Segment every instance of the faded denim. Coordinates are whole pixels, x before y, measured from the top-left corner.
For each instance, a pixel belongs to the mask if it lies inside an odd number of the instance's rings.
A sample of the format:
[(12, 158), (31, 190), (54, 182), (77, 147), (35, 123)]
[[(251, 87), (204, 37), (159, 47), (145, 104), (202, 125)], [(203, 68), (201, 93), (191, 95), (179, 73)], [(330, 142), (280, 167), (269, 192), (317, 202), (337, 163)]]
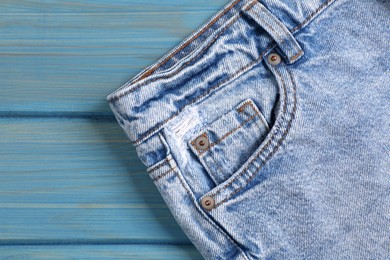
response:
[[(134, 145), (140, 158), (175, 218), (191, 241), (206, 259), (390, 259), (390, 115), (389, 42), (390, 8), (389, 1), (361, 0), (350, 1), (338, 0), (295, 1), (281, 0), (236, 0), (229, 3), (175, 48), (106, 98), (118, 122)], [(206, 138), (208, 146), (201, 150), (196, 144), (199, 136)], [(280, 64), (275, 57), (281, 57)]]

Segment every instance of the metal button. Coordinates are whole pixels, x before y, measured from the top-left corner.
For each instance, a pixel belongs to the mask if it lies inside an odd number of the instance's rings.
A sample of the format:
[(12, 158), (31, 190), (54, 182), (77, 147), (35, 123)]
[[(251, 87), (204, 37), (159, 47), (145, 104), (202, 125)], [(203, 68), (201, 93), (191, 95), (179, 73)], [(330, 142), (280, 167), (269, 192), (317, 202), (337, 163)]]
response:
[(215, 203), (214, 199), (210, 196), (204, 196), (206, 197), (202, 198), (201, 203), (202, 207), (209, 210), (210, 209), (212, 209), (214, 207)]
[(195, 140), (195, 144), (196, 148), (202, 150), (207, 149), (209, 145), (209, 141), (207, 137), (204, 135), (202, 135), (198, 137)]
[(271, 53), (268, 57), (268, 63), (275, 66), (279, 64), (281, 62), (281, 58), (279, 54), (275, 53)]

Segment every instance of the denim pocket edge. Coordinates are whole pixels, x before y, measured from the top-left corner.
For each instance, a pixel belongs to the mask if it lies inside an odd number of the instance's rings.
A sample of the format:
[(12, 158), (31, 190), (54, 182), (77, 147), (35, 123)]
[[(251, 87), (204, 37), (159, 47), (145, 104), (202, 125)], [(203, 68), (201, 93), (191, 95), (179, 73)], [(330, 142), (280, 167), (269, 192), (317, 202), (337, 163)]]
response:
[(278, 102), (278, 110), (275, 122), (270, 131), (262, 143), (244, 164), (226, 180), (204, 194), (199, 199), (199, 204), (204, 197), (212, 197), (215, 201), (213, 208), (207, 211), (211, 211), (227, 201), (232, 197), (237, 194), (243, 189), (257, 176), (261, 175), (263, 166), (275, 155), (281, 146), (289, 132), (295, 117), (297, 109), (297, 87), (293, 76), (288, 66), (281, 62), (278, 66), (273, 66), (266, 63), (266, 64), (275, 77), (280, 95)]

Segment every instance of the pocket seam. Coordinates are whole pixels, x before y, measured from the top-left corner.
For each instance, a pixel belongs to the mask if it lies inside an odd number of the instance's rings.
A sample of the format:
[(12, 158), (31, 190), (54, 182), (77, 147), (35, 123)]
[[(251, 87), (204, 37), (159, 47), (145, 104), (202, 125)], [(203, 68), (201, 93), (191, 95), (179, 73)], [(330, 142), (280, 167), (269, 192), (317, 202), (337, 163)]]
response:
[[(245, 182), (241, 186), (230, 193), (230, 194), (214, 205), (213, 209), (217, 207), (225, 202), (235, 194), (245, 187), (246, 187), (249, 182), (256, 176), (260, 168), (271, 158), (281, 145), (288, 133), (290, 129), (296, 113), (297, 107), (296, 83), (290, 71), (286, 69), (292, 84), (293, 108), (291, 112), (287, 113), (288, 107), (287, 88), (286, 83), (278, 69), (275, 69), (275, 71), (282, 82), (283, 87), (284, 91), (284, 98), (285, 102), (281, 114), (284, 118), (290, 116), (287, 122), (287, 126), (282, 133), (282, 135), (275, 145), (266, 157), (260, 163), (255, 170)], [(214, 196), (222, 192), (235, 181), (239, 180), (241, 176), (245, 174), (249, 168), (259, 157), (269, 147), (274, 140), (275, 136), (279, 133), (276, 130), (261, 150), (251, 160), (245, 168), (241, 170), (240, 174), (235, 177), (223, 186), (212, 192), (204, 194), (210, 196)], [(285, 121), (282, 118), (281, 122)]]
[(166, 175), (171, 172), (175, 170), (177, 167), (173, 167), (171, 166), (170, 165), (171, 169), (164, 172), (158, 175), (157, 177), (153, 178), (153, 181), (158, 181), (158, 180)]
[(173, 172), (179, 180), (182, 186), (186, 191), (188, 195), (192, 200), (193, 204), (194, 203), (195, 207), (203, 217), (227, 239), (244, 255), (245, 259), (249, 259), (244, 252), (244, 251), (240, 246), (237, 241), (234, 240), (225, 230), (218, 226), (219, 225), (209, 217), (205, 212), (201, 210), (201, 207), (195, 198), (193, 193), (187, 188), (185, 184), (187, 184), (188, 185), (184, 178), (183, 178), (179, 168), (175, 169)]
[(208, 223), (212, 226), (236, 248), (245, 256), (245, 259), (248, 259), (245, 254), (243, 250), (240, 246), (237, 241), (234, 240), (225, 230), (218, 226), (218, 224), (209, 217), (205, 212), (201, 210), (201, 206), (199, 204), (185, 179), (182, 174), (180, 169), (177, 165), (175, 158), (173, 158), (171, 154), (168, 154), (166, 158), (160, 163), (164, 165), (168, 163), (169, 170), (168, 170), (154, 178), (153, 179), (156, 185), (162, 185), (158, 181), (163, 177), (172, 172), (179, 180), (180, 184), (184, 189), (187, 194), (191, 200), (195, 208), (204, 218)]
[(169, 158), (167, 157), (165, 158), (159, 163), (152, 168), (147, 170), (150, 174), (151, 173), (157, 170), (166, 164), (170, 162), (169, 161), (173, 158)]
[[(195, 144), (195, 137), (191, 142), (192, 145), (196, 150), (199, 156), (201, 156), (209, 150), (214, 146), (219, 143), (230, 135), (244, 126), (244, 125), (253, 120), (258, 116), (263, 121), (259, 110), (254, 107), (253, 102), (252, 100), (249, 100), (243, 104), (238, 108), (236, 108), (237, 111), (241, 113), (243, 112), (243, 108), (247, 106), (248, 105), (250, 105), (255, 113), (251, 116), (243, 121), (240, 125), (234, 128), (223, 135), (223, 136), (212, 143), (210, 143), (208, 147), (205, 149), (198, 149)], [(197, 136), (202, 136), (202, 135), (207, 137), (206, 131), (205, 131), (200, 135)], [(268, 124), (265, 124), (267, 128), (268, 131), (269, 129)], [(233, 110), (233, 109), (228, 112), (229, 113), (235, 110)], [(222, 118), (218, 118), (217, 120), (221, 119)]]
[(209, 145), (206, 149), (202, 150), (200, 150), (196, 148), (199, 153), (200, 156), (209, 150), (214, 146), (219, 143), (226, 138), (241, 128), (246, 124), (253, 120), (257, 115), (258, 117), (258, 113), (254, 114), (256, 115), (253, 115), (249, 118), (244, 121), (238, 126), (231, 130), (220, 138), (218, 139), (214, 142), (209, 144)]
[[(156, 74), (157, 76), (156, 78), (146, 79), (151, 75), (179, 52), (182, 48), (196, 40), (201, 33), (198, 36), (191, 38), (176, 50), (172, 50), (173, 53), (160, 62), (156, 62), (157, 66), (155, 67), (149, 67), (139, 74), (139, 77), (125, 84), (120, 88), (112, 93), (111, 95), (118, 93), (118, 91), (130, 86), (133, 84), (139, 84), (128, 89), (122, 93), (114, 95), (110, 100), (117, 100), (127, 94), (135, 91), (135, 90), (148, 84), (148, 83), (156, 81), (166, 77), (171, 77), (175, 75), (185, 68), (190, 63), (195, 60), (213, 44), (219, 37), (221, 35), (235, 23), (239, 19), (243, 16), (243, 12), (238, 12), (230, 18), (233, 19), (229, 21), (221, 27), (221, 31), (215, 36), (206, 38), (211, 41), (203, 48), (194, 50), (180, 60), (186, 59), (192, 55), (190, 54), (196, 53), (194, 57), (192, 57), (187, 61), (180, 67), (178, 67), (178, 71), (174, 71), (170, 74), (166, 75), (160, 75)], [(239, 0), (237, 0), (227, 11), (234, 7), (235, 4), (239, 2)], [(219, 17), (210, 24), (211, 27), (214, 23), (216, 21), (221, 17)], [(199, 53), (195, 52), (199, 50)], [(203, 29), (208, 29), (207, 27)], [(145, 80), (142, 82), (140, 81)]]

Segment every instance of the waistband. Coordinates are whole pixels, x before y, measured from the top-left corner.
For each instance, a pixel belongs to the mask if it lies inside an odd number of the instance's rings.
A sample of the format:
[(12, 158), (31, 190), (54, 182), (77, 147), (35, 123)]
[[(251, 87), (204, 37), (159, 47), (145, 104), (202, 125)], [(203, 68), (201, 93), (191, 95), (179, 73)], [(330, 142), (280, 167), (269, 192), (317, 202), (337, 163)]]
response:
[[(183, 41), (156, 62), (139, 73), (133, 78), (118, 89), (107, 96), (107, 100), (118, 122), (134, 145), (139, 145), (161, 129), (168, 122), (177, 115), (186, 107), (200, 101), (208, 95), (246, 71), (262, 60), (267, 53), (276, 48), (286, 63), (294, 63), (305, 54), (293, 35), (299, 30), (310, 22), (313, 18), (330, 4), (334, 0), (300, 1), (278, 0), (232, 0), (206, 22)], [(224, 50), (226, 55), (217, 52), (222, 48), (215, 49), (216, 41), (221, 46), (235, 41), (237, 36), (244, 42), (238, 44), (232, 49)], [(237, 33), (244, 27), (256, 35), (256, 43), (245, 40), (245, 35), (238, 36)], [(209, 66), (213, 59), (220, 65), (214, 66)], [(227, 63), (225, 59), (230, 59)]]

